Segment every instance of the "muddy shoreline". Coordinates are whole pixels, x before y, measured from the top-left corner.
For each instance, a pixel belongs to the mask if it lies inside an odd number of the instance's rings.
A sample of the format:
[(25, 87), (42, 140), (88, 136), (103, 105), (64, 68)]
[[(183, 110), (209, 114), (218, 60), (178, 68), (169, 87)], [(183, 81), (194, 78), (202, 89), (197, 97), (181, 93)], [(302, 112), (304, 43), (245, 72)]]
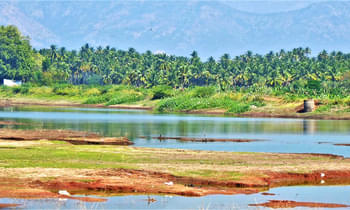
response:
[(0, 203), (0, 209), (4, 209), (18, 207), (21, 205), (19, 204), (8, 204)]
[(343, 208), (350, 207), (349, 205), (339, 204), (332, 203), (328, 203), (308, 202), (301, 202), (286, 200), (269, 200), (268, 202), (257, 204), (250, 204), (249, 206), (263, 207), (274, 208), (293, 208), (300, 207), (319, 208)]
[[(0, 177), (1, 184), (0, 189), (0, 198), (25, 198), (29, 199), (42, 198), (60, 198), (75, 199), (90, 202), (102, 202), (107, 200), (87, 197), (73, 197), (59, 194), (59, 190), (64, 190), (73, 195), (87, 195), (108, 196), (126, 194), (169, 194), (185, 196), (202, 196), (216, 194), (224, 194), (228, 195), (239, 194), (252, 194), (260, 192), (264, 192), (274, 187), (288, 186), (293, 185), (318, 185), (323, 179), (325, 183), (350, 184), (350, 171), (325, 171), (321, 172), (317, 171), (310, 173), (277, 173), (269, 171), (265, 171), (266, 177), (255, 177), (248, 181), (243, 182), (237, 181), (222, 181), (209, 178), (208, 179), (191, 177), (175, 176), (167, 173), (143, 170), (125, 169), (103, 169), (101, 170), (77, 170), (73, 173), (79, 173), (80, 177), (72, 176), (74, 174), (65, 174), (65, 176), (59, 176), (50, 178), (44, 177), (28, 177), (29, 171), (26, 178), (18, 178)], [(38, 169), (38, 172), (45, 173), (46, 169)], [(322, 173), (326, 174), (323, 176), (319, 175)]]
[(25, 141), (45, 140), (49, 140), (64, 141), (72, 144), (76, 144), (80, 145), (84, 144), (103, 145), (131, 145), (134, 143), (125, 137), (103, 137), (95, 133), (81, 131), (65, 130), (29, 130), (7, 129), (0, 129), (0, 140)]
[[(207, 115), (228, 116), (240, 117), (257, 118), (279, 118), (302, 119), (306, 119), (329, 120), (350, 120), (350, 115), (347, 116), (335, 115), (309, 114), (305, 113), (300, 113), (294, 112), (285, 114), (279, 113), (257, 112), (249, 112), (240, 114), (228, 113), (224, 110), (220, 109), (215, 109), (213, 110), (198, 110), (184, 111), (180, 111), (180, 113), (191, 114), (203, 114)], [(110, 108), (119, 109), (142, 110), (153, 111), (154, 107), (149, 106), (135, 105), (114, 105), (106, 106), (102, 104), (85, 104), (63, 101), (65, 102), (41, 101), (36, 100), (30, 101), (24, 101), (9, 99), (0, 99), (0, 107), (17, 106), (35, 105), (36, 106), (50, 106), (55, 107), (59, 106), (66, 107), (72, 107), (95, 108)]]

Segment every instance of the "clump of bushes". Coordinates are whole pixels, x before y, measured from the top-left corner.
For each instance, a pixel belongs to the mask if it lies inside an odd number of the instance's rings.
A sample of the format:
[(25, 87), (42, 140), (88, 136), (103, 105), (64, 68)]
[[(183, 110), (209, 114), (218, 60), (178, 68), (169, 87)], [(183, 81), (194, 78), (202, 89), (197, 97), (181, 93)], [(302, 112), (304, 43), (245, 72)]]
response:
[(168, 86), (164, 85), (158, 85), (160, 86), (156, 86), (152, 88), (152, 100), (161, 99), (169, 97), (172, 95), (172, 88)]
[(74, 96), (78, 95), (82, 92), (80, 88), (80, 86), (68, 85), (56, 85), (55, 87), (54, 85), (53, 91), (56, 95), (69, 96)]
[(196, 87), (192, 90), (192, 94), (190, 94), (194, 97), (205, 98), (207, 98), (215, 94), (215, 88), (210, 86), (208, 87), (203, 87), (197, 86), (199, 87)]
[(233, 113), (242, 113), (246, 112), (250, 110), (250, 105), (254, 105), (252, 104), (248, 104), (236, 103), (232, 103), (229, 109), (228, 108), (228, 112)]
[(234, 101), (228, 97), (214, 98), (204, 98), (184, 96), (175, 97), (163, 100), (159, 103), (158, 102), (157, 110), (161, 112), (166, 112), (166, 111), (170, 112), (196, 110), (202, 109), (219, 108), (227, 109), (230, 113), (240, 113), (245, 112), (250, 110), (250, 105), (253, 105), (253, 103), (249, 103)]
[(45, 86), (41, 86), (43, 87), (33, 87), (29, 89), (29, 94), (34, 95), (43, 95), (47, 96), (52, 94), (53, 92), (53, 88)]
[(30, 91), (28, 90), (31, 88), (26, 85), (20, 85), (22, 86), (18, 86), (12, 87), (12, 92), (15, 94), (26, 94)]
[(101, 91), (99, 89), (95, 88), (89, 88), (89, 89), (85, 91), (85, 95), (90, 96), (97, 96), (101, 94)]
[(239, 92), (232, 92), (227, 95), (231, 100), (237, 101), (241, 101), (242, 100), (244, 96), (243, 93)]
[(100, 96), (96, 96), (90, 97), (82, 103), (87, 104), (101, 104), (105, 103), (109, 101), (109, 97), (107, 95), (104, 95)]
[(106, 105), (110, 105), (126, 103), (130, 103), (142, 100), (146, 97), (140, 92), (138, 92), (134, 90), (123, 90), (112, 96), (114, 97), (106, 103)]

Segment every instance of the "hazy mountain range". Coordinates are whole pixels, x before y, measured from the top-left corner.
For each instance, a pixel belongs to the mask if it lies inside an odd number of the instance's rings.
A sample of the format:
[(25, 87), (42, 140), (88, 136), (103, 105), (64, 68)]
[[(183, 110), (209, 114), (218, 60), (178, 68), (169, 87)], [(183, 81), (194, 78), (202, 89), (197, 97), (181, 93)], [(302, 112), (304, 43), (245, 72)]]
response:
[[(107, 45), (121, 49), (132, 47), (142, 52), (146, 50), (163, 51), (170, 54), (189, 55), (193, 50), (197, 50), (200, 56), (205, 57), (212, 55), (217, 57), (226, 52), (236, 56), (249, 50), (259, 53), (266, 53), (271, 50), (289, 49), (301, 46), (309, 46), (316, 53), (323, 49), (330, 51), (335, 50), (350, 51), (350, 2), (346, 1), (318, 2), (289, 2), (291, 6), (286, 5), (278, 8), (269, 10), (267, 4), (274, 5), (274, 1), (265, 2), (203, 1), (194, 0), (184, 1), (159, 1), (146, 0), (142, 1), (0, 1), (0, 24), (5, 25), (12, 24), (18, 26), (24, 34), (30, 36), (32, 45), (37, 48), (48, 47), (53, 44), (71, 49), (78, 49), (87, 42), (94, 46)], [(255, 8), (265, 8), (263, 11)]]

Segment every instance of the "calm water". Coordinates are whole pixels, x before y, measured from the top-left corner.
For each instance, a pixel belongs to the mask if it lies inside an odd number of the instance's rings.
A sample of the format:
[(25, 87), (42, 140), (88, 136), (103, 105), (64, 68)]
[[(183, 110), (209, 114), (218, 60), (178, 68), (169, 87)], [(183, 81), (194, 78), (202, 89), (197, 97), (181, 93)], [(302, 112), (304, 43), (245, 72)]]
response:
[[(200, 197), (163, 196), (150, 196), (158, 201), (148, 204), (146, 195), (105, 197), (108, 199), (107, 202), (101, 203), (90, 203), (73, 200), (69, 200), (61, 201), (57, 199), (36, 199), (32, 200), (16, 199), (0, 199), (0, 203), (12, 203), (23, 204), (18, 208), (31, 209), (80, 209), (84, 210), (97, 209), (189, 209), (193, 210), (208, 209), (221, 209), (225, 210), (238, 209), (266, 209), (268, 208), (256, 207), (249, 207), (249, 204), (257, 204), (266, 202), (269, 200), (291, 200), (303, 202), (311, 202), (334, 203), (350, 205), (350, 201), (349, 197), (350, 193), (350, 186), (323, 186), (307, 187), (300, 186), (296, 187), (282, 187), (272, 189), (268, 192), (276, 194), (272, 196), (265, 196), (260, 194), (244, 195), (215, 195)], [(296, 208), (300, 210), (305, 208)], [(347, 209), (345, 208), (336, 208), (339, 209)]]
[[(36, 107), (9, 107), (5, 108), (0, 108), (0, 120), (11, 120), (25, 123), (25, 125), (15, 126), (8, 126), (15, 128), (31, 129), (35, 128), (56, 129), (70, 129), (96, 132), (108, 136), (126, 136), (135, 142), (136, 146), (148, 147), (171, 148), (177, 148), (201, 150), (230, 151), (270, 152), (291, 153), (325, 153), (342, 155), (350, 158), (350, 147), (342, 146), (334, 146), (333, 143), (350, 143), (350, 121), (311, 120), (295, 119), (242, 118), (195, 115), (154, 114), (144, 111), (88, 108)], [(244, 143), (213, 142), (209, 143), (183, 142), (171, 140), (161, 142), (157, 140), (138, 138), (141, 136), (146, 136), (150, 137), (159, 135), (166, 136), (170, 136), (228, 138), (239, 138), (262, 139), (267, 141)]]

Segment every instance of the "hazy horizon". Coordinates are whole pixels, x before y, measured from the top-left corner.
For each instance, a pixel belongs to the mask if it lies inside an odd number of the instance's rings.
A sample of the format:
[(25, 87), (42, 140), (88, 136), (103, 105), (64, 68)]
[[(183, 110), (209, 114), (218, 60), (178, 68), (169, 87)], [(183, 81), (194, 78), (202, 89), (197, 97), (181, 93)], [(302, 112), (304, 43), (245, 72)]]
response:
[(27, 1), (0, 1), (0, 25), (17, 25), (23, 34), (30, 37), (32, 46), (36, 48), (47, 48), (52, 44), (69, 49), (78, 49), (87, 42), (92, 46), (109, 46), (125, 50), (131, 47), (141, 52), (148, 50), (170, 54), (187, 56), (195, 49), (203, 59), (211, 56), (218, 57), (225, 53), (235, 56), (242, 54), (249, 50), (255, 53), (264, 54), (282, 49), (288, 50), (299, 47), (310, 47), (314, 55), (322, 50), (350, 52), (350, 47), (345, 45), (350, 39), (350, 1), (205, 1), (192, 0), (188, 1), (88, 1)]

